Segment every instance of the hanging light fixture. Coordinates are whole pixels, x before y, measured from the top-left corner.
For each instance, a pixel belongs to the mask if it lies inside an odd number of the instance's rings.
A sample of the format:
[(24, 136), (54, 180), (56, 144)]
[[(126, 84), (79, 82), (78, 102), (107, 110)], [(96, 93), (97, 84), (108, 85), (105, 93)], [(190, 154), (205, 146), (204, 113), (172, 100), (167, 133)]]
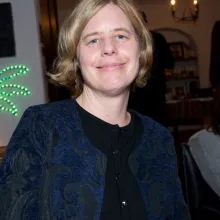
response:
[[(197, 21), (197, 20), (199, 17), (199, 5), (198, 0), (193, 0), (193, 7), (188, 6), (190, 7), (189, 8), (187, 12), (185, 8), (184, 10), (181, 17), (176, 16), (176, 2), (178, 1), (174, 0), (172, 0), (170, 1), (171, 7), (171, 12), (174, 19), (178, 21), (184, 21), (182, 22), (187, 21), (185, 22), (190, 21)], [(185, 1), (187, 0), (183, 0)]]

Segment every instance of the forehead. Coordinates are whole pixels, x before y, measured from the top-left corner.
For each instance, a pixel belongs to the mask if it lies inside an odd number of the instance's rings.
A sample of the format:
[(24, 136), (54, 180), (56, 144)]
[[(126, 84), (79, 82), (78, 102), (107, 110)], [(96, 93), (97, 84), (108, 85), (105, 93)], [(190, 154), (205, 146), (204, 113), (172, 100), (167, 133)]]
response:
[(101, 32), (110, 31), (117, 28), (125, 28), (130, 30), (133, 31), (133, 29), (132, 25), (130, 21), (123, 11), (117, 6), (113, 4), (109, 4), (100, 9), (100, 10), (96, 15), (92, 17), (86, 26), (83, 31), (83, 34), (89, 32), (94, 31)]

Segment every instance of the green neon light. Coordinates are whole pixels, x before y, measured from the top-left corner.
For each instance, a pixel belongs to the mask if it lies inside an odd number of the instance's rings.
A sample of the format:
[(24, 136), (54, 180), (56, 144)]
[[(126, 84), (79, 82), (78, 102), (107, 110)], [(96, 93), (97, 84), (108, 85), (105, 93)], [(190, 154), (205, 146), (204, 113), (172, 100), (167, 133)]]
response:
[[(0, 101), (5, 102), (3, 103), (7, 105), (5, 106), (1, 104), (0, 105), (0, 111), (4, 111), (9, 112), (15, 116), (19, 115), (18, 114), (18, 110), (16, 106), (10, 99), (10, 97), (14, 96), (18, 96), (20, 95), (25, 96), (30, 95), (30, 91), (26, 87), (16, 84), (11, 84), (13, 83), (8, 84), (7, 82), (17, 77), (19, 77), (28, 73), (30, 71), (29, 70), (26, 66), (20, 65), (17, 65), (13, 66), (7, 67), (1, 70), (0, 69)], [(1, 77), (2, 76), (7, 75), (5, 74), (9, 75), (2, 78)], [(6, 91), (9, 90), (13, 90), (9, 92)]]

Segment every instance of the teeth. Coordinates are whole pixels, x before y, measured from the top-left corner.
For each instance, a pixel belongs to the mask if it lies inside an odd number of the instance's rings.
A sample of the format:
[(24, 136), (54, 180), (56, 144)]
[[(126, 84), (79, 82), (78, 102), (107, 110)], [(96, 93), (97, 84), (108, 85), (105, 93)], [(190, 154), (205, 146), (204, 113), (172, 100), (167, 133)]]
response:
[(113, 65), (104, 66), (105, 68), (117, 66), (117, 64)]
[(109, 68), (121, 65), (119, 64), (113, 64), (111, 65), (101, 66), (97, 68)]

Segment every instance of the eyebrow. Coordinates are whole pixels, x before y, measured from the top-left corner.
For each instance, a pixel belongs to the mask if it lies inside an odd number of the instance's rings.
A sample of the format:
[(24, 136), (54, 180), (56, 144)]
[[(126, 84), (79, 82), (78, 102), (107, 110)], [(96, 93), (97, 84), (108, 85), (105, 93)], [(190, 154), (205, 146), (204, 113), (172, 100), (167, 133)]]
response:
[[(131, 31), (127, 30), (129, 29), (123, 28), (114, 28), (116, 29), (112, 29), (114, 30), (110, 32), (116, 32), (123, 31), (129, 34), (131, 34)], [(90, 33), (89, 33), (84, 36), (83, 39), (84, 40), (89, 37), (96, 35), (102, 34), (104, 32), (96, 32), (98, 31)]]

